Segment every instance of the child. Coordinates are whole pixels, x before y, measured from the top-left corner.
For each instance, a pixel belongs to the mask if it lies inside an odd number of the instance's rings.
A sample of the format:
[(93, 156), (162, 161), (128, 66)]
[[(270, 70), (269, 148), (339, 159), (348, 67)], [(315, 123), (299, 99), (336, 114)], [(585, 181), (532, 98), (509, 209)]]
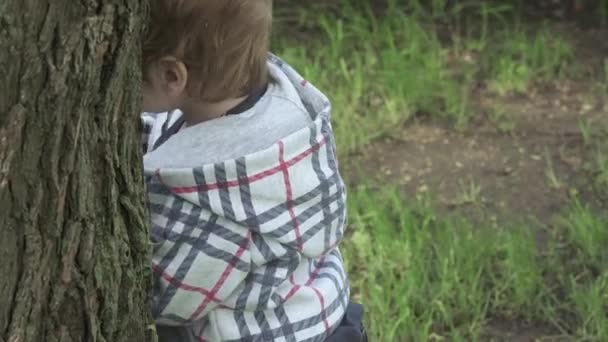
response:
[(161, 341), (362, 341), (360, 307), (349, 303), (348, 282), (337, 246), (343, 235), (346, 217), (344, 184), (339, 174), (330, 119), (330, 105), (326, 97), (278, 58), (267, 53), (272, 16), (271, 0), (151, 0), (151, 24), (144, 46), (144, 159), (155, 277), (153, 309)]

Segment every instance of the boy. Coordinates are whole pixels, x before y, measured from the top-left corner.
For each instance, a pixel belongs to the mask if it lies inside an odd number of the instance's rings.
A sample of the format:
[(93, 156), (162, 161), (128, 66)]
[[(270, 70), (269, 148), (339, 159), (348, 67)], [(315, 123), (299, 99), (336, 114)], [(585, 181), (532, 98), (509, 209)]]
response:
[(161, 341), (361, 341), (360, 307), (350, 304), (348, 282), (337, 245), (342, 238), (346, 217), (344, 184), (338, 172), (328, 99), (275, 56), (267, 54), (272, 15), (271, 0), (151, 0), (151, 25), (144, 46), (144, 159), (155, 277), (153, 308)]

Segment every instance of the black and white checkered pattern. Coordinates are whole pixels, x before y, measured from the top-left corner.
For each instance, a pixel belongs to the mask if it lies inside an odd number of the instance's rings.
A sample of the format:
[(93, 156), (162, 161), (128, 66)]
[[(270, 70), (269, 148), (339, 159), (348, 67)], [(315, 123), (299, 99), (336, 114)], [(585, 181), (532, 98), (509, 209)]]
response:
[[(190, 169), (146, 169), (147, 196), (150, 213), (151, 238), (154, 244), (153, 267), (158, 281), (153, 310), (158, 324), (182, 326), (190, 331), (194, 341), (323, 341), (340, 322), (346, 309), (349, 294), (348, 283), (337, 246), (342, 238), (346, 217), (344, 184), (339, 174), (331, 125), (329, 100), (281, 60), (271, 55), (269, 62), (281, 68), (291, 81), (311, 114), (312, 124), (286, 137), (268, 149), (239, 158)], [(157, 116), (154, 121), (144, 117), (145, 130), (144, 147), (154, 146), (153, 132), (166, 122), (166, 116)]]

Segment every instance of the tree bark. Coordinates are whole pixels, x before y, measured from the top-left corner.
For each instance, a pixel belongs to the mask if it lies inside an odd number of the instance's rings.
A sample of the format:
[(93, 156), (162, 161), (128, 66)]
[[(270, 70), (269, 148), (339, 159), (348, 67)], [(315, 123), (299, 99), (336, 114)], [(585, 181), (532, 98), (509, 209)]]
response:
[(148, 11), (143, 0), (0, 0), (0, 342), (152, 341), (154, 331), (148, 307), (148, 293), (151, 283), (148, 235), (144, 221), (143, 186), (138, 116), (140, 103), (140, 42)]

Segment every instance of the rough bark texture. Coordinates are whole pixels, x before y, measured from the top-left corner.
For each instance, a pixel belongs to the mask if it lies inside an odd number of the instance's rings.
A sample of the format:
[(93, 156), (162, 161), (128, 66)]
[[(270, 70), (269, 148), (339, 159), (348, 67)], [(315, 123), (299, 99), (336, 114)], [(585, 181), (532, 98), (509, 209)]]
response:
[(143, 189), (138, 117), (140, 77), (139, 43), (145, 21), (146, 6), (143, 0), (0, 0), (0, 342), (151, 341), (153, 332), (146, 296), (150, 286), (148, 235), (144, 224)]

